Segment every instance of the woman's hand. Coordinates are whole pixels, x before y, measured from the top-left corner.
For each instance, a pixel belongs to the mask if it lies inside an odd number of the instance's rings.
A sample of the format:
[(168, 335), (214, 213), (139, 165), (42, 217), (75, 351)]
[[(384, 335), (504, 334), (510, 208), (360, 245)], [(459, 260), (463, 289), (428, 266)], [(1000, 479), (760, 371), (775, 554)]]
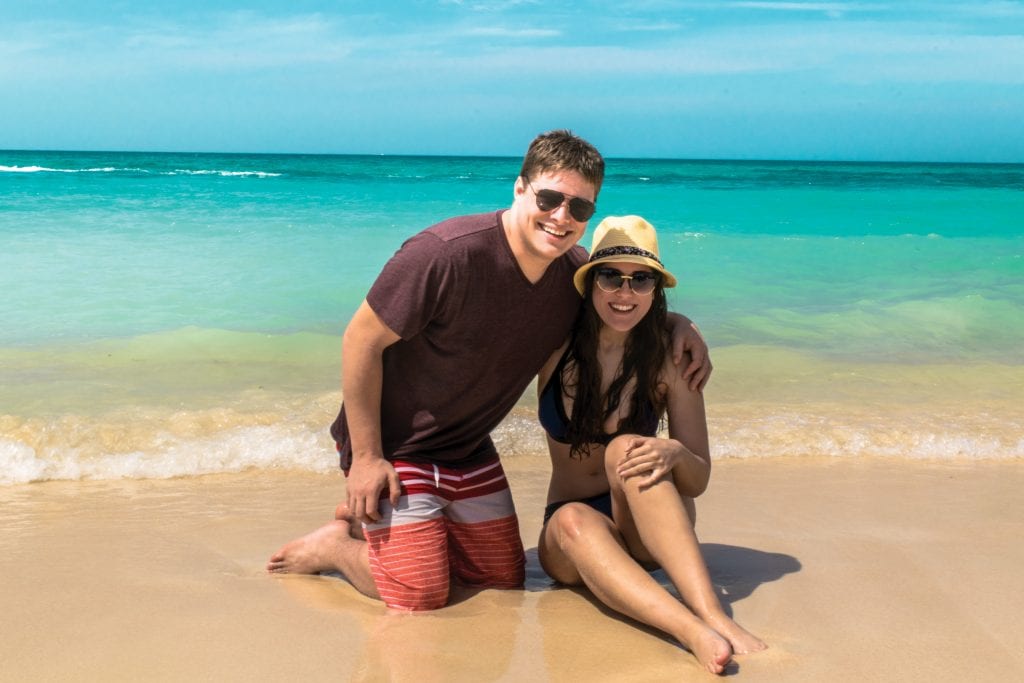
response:
[(685, 448), (678, 440), (636, 436), (632, 438), (617, 466), (617, 474), (624, 481), (633, 477), (640, 477), (638, 484), (641, 489), (647, 488), (667, 476), (671, 478), (673, 469), (687, 453)]

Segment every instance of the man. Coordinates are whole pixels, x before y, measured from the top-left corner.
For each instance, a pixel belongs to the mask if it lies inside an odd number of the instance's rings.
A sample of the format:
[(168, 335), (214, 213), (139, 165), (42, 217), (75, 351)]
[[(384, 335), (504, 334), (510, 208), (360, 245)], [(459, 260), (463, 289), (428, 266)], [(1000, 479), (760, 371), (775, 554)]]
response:
[[(531, 143), (514, 186), (514, 200), (509, 210), (449, 219), (410, 238), (388, 262), (345, 331), (343, 343), (343, 407), (332, 429), (347, 477), (347, 511), (335, 521), (282, 547), (268, 562), (268, 571), (282, 573), (341, 572), (360, 592), (404, 611), (434, 609), (447, 604), (450, 578), (479, 587), (518, 588), (524, 583), (525, 558), (508, 484), (489, 434), (506, 416), (550, 354), (567, 338), (581, 302), (571, 277), (587, 256), (577, 245), (587, 228), (603, 179), (605, 162), (594, 146), (565, 130), (541, 134)], [(703, 341), (686, 318), (675, 318), (677, 357), (688, 347), (695, 359), (685, 371), (694, 389), (702, 386), (710, 370)], [(362, 534), (351, 526), (355, 520), (363, 524)]]

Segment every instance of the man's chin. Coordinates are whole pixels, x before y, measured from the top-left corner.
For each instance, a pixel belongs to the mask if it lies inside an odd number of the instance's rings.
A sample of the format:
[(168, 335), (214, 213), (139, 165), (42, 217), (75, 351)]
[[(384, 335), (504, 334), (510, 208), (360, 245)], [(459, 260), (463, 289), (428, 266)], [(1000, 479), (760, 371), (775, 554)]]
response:
[(579, 241), (570, 233), (563, 237), (555, 236), (541, 230), (539, 245), (540, 250), (546, 253), (553, 254), (552, 258), (556, 258), (563, 255), (571, 249)]

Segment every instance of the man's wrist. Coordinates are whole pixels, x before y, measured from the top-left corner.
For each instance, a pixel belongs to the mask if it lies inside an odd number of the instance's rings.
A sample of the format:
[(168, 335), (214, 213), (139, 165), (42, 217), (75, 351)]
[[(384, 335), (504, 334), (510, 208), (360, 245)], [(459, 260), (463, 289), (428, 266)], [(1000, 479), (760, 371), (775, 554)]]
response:
[(379, 451), (361, 451), (359, 452), (353, 451), (352, 458), (353, 462), (367, 463), (376, 462), (384, 460), (383, 454)]

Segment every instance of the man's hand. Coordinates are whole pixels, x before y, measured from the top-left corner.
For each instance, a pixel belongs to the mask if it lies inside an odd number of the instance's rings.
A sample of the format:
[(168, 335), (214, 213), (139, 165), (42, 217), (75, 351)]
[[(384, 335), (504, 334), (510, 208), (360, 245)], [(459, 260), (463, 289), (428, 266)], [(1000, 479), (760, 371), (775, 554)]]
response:
[(400, 493), (398, 476), (391, 464), (383, 458), (381, 443), (381, 401), (383, 381), (383, 354), (385, 349), (398, 340), (399, 336), (384, 323), (364, 300), (347, 327), (343, 339), (342, 383), (353, 457), (347, 483), (347, 503), (353, 517), (364, 523), (371, 523), (381, 519), (378, 504), (380, 494), (386, 485), (392, 505), (397, 505)]
[(400, 485), (398, 475), (391, 463), (379, 457), (354, 459), (347, 480), (347, 503), (353, 517), (363, 523), (372, 523), (378, 521), (381, 517), (378, 505), (381, 491), (387, 486), (389, 497), (392, 507), (397, 506), (400, 496)]
[(707, 344), (696, 325), (690, 319), (678, 314), (669, 314), (669, 318), (672, 340), (672, 357), (675, 365), (680, 366), (683, 362), (686, 352), (689, 352), (691, 362), (683, 369), (682, 378), (686, 380), (691, 391), (702, 391), (709, 379), (713, 368), (711, 363)]

